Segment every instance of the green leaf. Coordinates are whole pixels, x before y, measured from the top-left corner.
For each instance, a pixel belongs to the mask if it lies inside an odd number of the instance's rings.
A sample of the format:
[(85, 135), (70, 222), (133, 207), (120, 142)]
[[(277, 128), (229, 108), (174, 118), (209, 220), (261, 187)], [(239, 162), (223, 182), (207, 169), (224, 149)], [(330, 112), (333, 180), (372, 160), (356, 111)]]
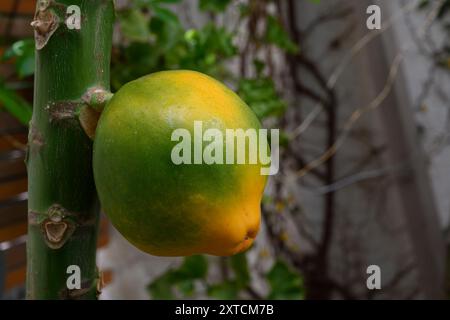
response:
[(199, 2), (199, 6), (200, 10), (205, 11), (209, 11), (219, 13), (225, 11), (231, 0), (200, 0)]
[(160, 300), (169, 300), (174, 299), (174, 295), (172, 289), (173, 282), (172, 278), (172, 274), (169, 272), (160, 277), (155, 280), (149, 285), (148, 284), (147, 289), (151, 295), (153, 299)]
[(298, 274), (294, 272), (282, 261), (278, 260), (267, 275), (267, 279), (271, 287), (271, 290), (268, 299), (304, 299), (304, 290), (303, 281), (302, 277)]
[(258, 78), (256, 79), (241, 79), (239, 82), (238, 93), (242, 98), (251, 108), (260, 120), (271, 116), (279, 116), (283, 114), (286, 108), (286, 103), (281, 99), (276, 91), (275, 86), (272, 80), (268, 78)]
[(185, 50), (180, 58), (179, 68), (195, 70), (212, 75), (219, 78), (223, 76), (224, 63), (227, 61), (225, 60), (232, 57), (237, 54), (237, 49), (233, 42), (233, 35), (224, 28), (220, 28), (212, 24), (208, 24), (200, 29), (192, 29), (185, 31), (183, 39), (183, 47)]
[(31, 119), (32, 113), (32, 108), (30, 104), (24, 99), (12, 90), (4, 86), (4, 84), (0, 84), (0, 102), (3, 107), (13, 116), (23, 124), (27, 126)]
[(171, 12), (169, 11), (161, 11), (160, 14), (152, 18), (150, 22), (150, 30), (152, 34), (156, 36), (155, 43), (155, 48), (159, 53), (163, 53), (167, 51), (171, 50), (178, 44), (182, 41), (182, 27), (178, 20), (177, 16), (170, 18)]
[(179, 282), (177, 285), (178, 288), (185, 297), (189, 297), (193, 295), (194, 293), (195, 286), (193, 280), (186, 280)]
[(179, 21), (178, 16), (170, 10), (169, 9), (157, 6), (153, 9), (156, 16), (157, 17), (166, 22), (171, 23), (178, 23)]
[(249, 5), (245, 3), (240, 3), (239, 6), (239, 12), (241, 17), (245, 17), (249, 15), (251, 12)]
[(267, 20), (267, 24), (265, 38), (267, 42), (275, 45), (289, 53), (295, 54), (299, 51), (298, 46), (291, 39), (289, 35), (284, 29), (276, 17), (272, 16), (268, 16)]
[(14, 58), (15, 60), (14, 62), (16, 71), (20, 78), (23, 78), (34, 74), (35, 64), (35, 47), (33, 39), (25, 39), (16, 42), (4, 53), (1, 60), (4, 61)]
[(111, 79), (111, 85), (114, 91), (118, 90), (122, 85), (128, 82), (140, 77), (153, 71), (157, 71), (159, 67), (159, 58), (158, 51), (154, 49), (151, 43), (145, 42), (131, 42), (130, 46), (120, 47), (120, 50), (114, 50), (112, 58)]
[(174, 287), (178, 288), (183, 295), (190, 296), (194, 293), (194, 280), (197, 280), (205, 278), (208, 270), (208, 263), (205, 257), (200, 255), (196, 256), (191, 256), (185, 258), (181, 266), (177, 269), (167, 271), (166, 273), (155, 279), (146, 288), (154, 299), (173, 299), (174, 295)]
[(147, 27), (147, 19), (141, 11), (136, 9), (128, 9), (120, 11), (119, 10), (118, 17), (122, 33), (127, 38), (132, 41), (144, 42), (149, 39), (150, 33)]
[(171, 4), (178, 3), (184, 0), (153, 0), (153, 2), (158, 3), (164, 3)]
[(161, 4), (173, 4), (181, 2), (183, 0), (134, 0), (132, 4), (133, 4), (137, 7), (144, 8), (155, 8), (153, 7), (158, 6)]
[(177, 271), (178, 278), (183, 279), (197, 279), (205, 277), (207, 273), (208, 267), (208, 263), (205, 257), (201, 255), (186, 257), (182, 265)]
[(290, 138), (288, 134), (283, 130), (284, 131), (280, 131), (279, 141), (279, 145), (283, 147), (287, 147), (288, 146), (290, 142)]
[(265, 64), (262, 60), (256, 59), (254, 59), (253, 63), (256, 71), (257, 77), (261, 77), (263, 72), (265, 68)]
[(226, 300), (234, 300), (238, 298), (239, 292), (239, 287), (236, 283), (232, 281), (228, 281), (223, 283), (212, 285), (208, 287), (208, 294), (209, 296), (217, 299)]
[(235, 275), (236, 284), (240, 287), (242, 288), (248, 285), (250, 281), (250, 276), (248, 268), (247, 258), (245, 253), (242, 253), (235, 255), (230, 258), (230, 263)]

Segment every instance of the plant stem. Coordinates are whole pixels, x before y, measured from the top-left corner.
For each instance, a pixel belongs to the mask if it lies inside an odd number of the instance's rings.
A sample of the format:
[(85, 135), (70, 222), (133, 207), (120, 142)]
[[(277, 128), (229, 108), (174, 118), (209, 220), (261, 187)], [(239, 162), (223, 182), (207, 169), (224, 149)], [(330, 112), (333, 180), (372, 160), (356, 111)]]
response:
[[(83, 98), (90, 88), (98, 88), (109, 89), (109, 71), (114, 11), (112, 0), (38, 0), (36, 14), (32, 25), (35, 29), (36, 47), (36, 63), (34, 105), (33, 115), (30, 125), (27, 163), (29, 183), (29, 218), (27, 252), (27, 297), (31, 299), (95, 299), (98, 294), (99, 277), (96, 267), (96, 248), (99, 214), (99, 207), (92, 172), (92, 142), (82, 129), (77, 117), (77, 112), (83, 105)], [(76, 5), (81, 9), (81, 28), (70, 30), (65, 23), (67, 6)], [(80, 288), (68, 287), (68, 278), (75, 273), (67, 273), (68, 267), (74, 265), (79, 267), (81, 283)]]

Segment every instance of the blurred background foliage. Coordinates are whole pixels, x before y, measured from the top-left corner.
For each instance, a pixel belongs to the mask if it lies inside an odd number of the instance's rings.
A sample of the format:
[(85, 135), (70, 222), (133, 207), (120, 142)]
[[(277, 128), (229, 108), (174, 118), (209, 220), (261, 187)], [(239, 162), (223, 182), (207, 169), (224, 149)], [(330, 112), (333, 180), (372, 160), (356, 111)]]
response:
[[(253, 61), (258, 72), (256, 78), (235, 78), (226, 63), (240, 55), (235, 43), (239, 23), (232, 29), (213, 23), (207, 23), (199, 29), (186, 28), (169, 6), (178, 5), (183, 0), (133, 0), (125, 7), (117, 9), (117, 18), (120, 32), (114, 44), (112, 55), (111, 88), (113, 92), (117, 91), (123, 84), (147, 74), (161, 70), (180, 69), (198, 70), (228, 83), (246, 100), (260, 118), (281, 114), (286, 106), (277, 94), (274, 84), (270, 78), (264, 76), (265, 65), (261, 60)], [(18, 80), (12, 82), (7, 79), (0, 79), (0, 100), (7, 109), (25, 125), (31, 117), (31, 105), (15, 94), (16, 90), (32, 86), (30, 79), (34, 72), (34, 39), (26, 39), (15, 42), (1, 57), (1, 61), (14, 60)], [(265, 30), (257, 40), (259, 45), (274, 45), (288, 52), (295, 52), (299, 49), (281, 25), (275, 16), (268, 15)], [(232, 0), (219, 0), (213, 1), (199, 0), (199, 10), (214, 15), (221, 15)], [(253, 9), (247, 4), (240, 7), (241, 18), (244, 19)]]
[(208, 259), (203, 256), (193, 256), (185, 258), (183, 264), (179, 267), (168, 271), (154, 280), (147, 287), (149, 292), (154, 299), (192, 298), (200, 293), (212, 298), (223, 299), (236, 299), (247, 297), (254, 299), (304, 299), (304, 289), (302, 277), (291, 269), (286, 263), (281, 260), (276, 261), (270, 270), (266, 275), (266, 279), (270, 289), (266, 296), (262, 296), (251, 287), (251, 280), (250, 271), (248, 267), (246, 254), (242, 253), (229, 258), (224, 258), (225, 267), (229, 269), (232, 273), (232, 277), (217, 282), (211, 283), (207, 281), (208, 267)]
[(28, 125), (29, 120), (31, 119), (32, 109), (31, 104), (24, 99), (20, 94), (20, 90), (30, 88), (33, 86), (32, 77), (34, 73), (34, 65), (35, 52), (34, 39), (24, 39), (13, 43), (11, 47), (3, 53), (0, 59), (0, 62), (5, 62), (9, 60), (13, 60), (16, 73), (12, 79), (5, 79), (0, 75), (0, 102), (4, 107), (10, 113), (24, 125)]
[[(254, 61), (257, 71), (257, 76), (253, 78), (236, 78), (235, 74), (230, 70), (230, 62), (239, 57), (239, 51), (236, 44), (240, 22), (252, 12), (251, 3), (240, 5), (240, 16), (237, 24), (232, 27), (210, 22), (199, 28), (186, 28), (180, 21), (176, 14), (170, 9), (169, 5), (179, 4), (182, 0), (135, 0), (128, 6), (118, 10), (117, 14), (121, 31), (121, 38), (118, 45), (113, 49), (111, 83), (113, 91), (119, 89), (123, 84), (146, 74), (160, 70), (181, 69), (196, 70), (210, 75), (225, 82), (236, 90), (253, 109), (261, 119), (270, 116), (279, 116), (285, 108), (285, 104), (276, 92), (274, 84), (269, 77), (264, 76), (265, 65), (261, 60)], [(273, 45), (290, 52), (296, 52), (298, 49), (275, 16), (268, 15), (265, 29), (257, 40), (259, 46), (268, 45)], [(217, 20), (217, 16), (222, 14), (233, 1), (230, 0), (207, 1), (203, 0), (198, 2), (199, 10), (213, 16), (213, 20)]]

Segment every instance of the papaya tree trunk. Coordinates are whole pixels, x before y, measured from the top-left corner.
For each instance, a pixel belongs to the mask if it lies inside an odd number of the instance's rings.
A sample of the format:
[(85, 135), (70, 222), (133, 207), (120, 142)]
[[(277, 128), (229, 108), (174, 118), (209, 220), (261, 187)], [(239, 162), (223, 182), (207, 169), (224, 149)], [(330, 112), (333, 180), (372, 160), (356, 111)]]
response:
[(92, 169), (92, 141), (81, 127), (78, 116), (88, 100), (90, 92), (109, 90), (109, 71), (114, 11), (113, 0), (38, 0), (34, 20), (31, 24), (35, 30), (36, 50), (36, 65), (33, 116), (30, 123), (27, 162), (29, 184), (27, 258), (27, 299), (94, 299), (98, 296), (99, 276), (96, 267), (96, 249), (99, 215), (99, 209)]

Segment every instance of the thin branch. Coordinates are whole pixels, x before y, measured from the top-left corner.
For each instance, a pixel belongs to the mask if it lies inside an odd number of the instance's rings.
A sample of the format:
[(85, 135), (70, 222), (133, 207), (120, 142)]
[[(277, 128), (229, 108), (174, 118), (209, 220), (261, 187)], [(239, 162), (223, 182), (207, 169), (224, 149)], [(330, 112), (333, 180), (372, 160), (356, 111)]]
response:
[(353, 184), (368, 180), (379, 178), (389, 174), (402, 172), (406, 172), (409, 170), (409, 166), (404, 164), (398, 164), (400, 165), (393, 166), (372, 170), (363, 171), (350, 176), (344, 178), (329, 185), (323, 186), (317, 188), (312, 192), (318, 195), (322, 195), (326, 194), (330, 192), (334, 192), (347, 187)]
[(353, 112), (344, 125), (344, 128), (341, 134), (328, 150), (319, 157), (308, 164), (303, 168), (297, 172), (298, 177), (302, 177), (308, 173), (312, 169), (316, 168), (328, 160), (341, 148), (354, 124), (356, 123), (363, 114), (380, 106), (388, 96), (391, 91), (399, 70), (400, 64), (403, 59), (403, 54), (401, 53), (396, 56), (391, 67), (388, 79), (383, 89), (375, 99), (365, 107), (359, 108)]
[[(379, 107), (389, 95), (392, 89), (399, 71), (401, 63), (404, 59), (406, 52), (411, 49), (411, 45), (402, 49), (395, 58), (390, 68), (389, 75), (385, 85), (383, 89), (375, 99), (370, 102), (367, 106), (357, 109), (353, 112), (344, 125), (343, 132), (327, 151), (318, 158), (314, 160), (297, 172), (298, 176), (302, 177), (307, 174), (310, 170), (319, 166), (332, 157), (344, 143), (350, 131), (363, 114)], [(426, 23), (423, 26), (420, 33), (421, 40), (425, 37), (427, 30), (431, 27), (432, 23), (436, 18), (441, 7), (445, 2), (445, 0), (441, 0), (438, 4), (430, 13), (427, 17)]]
[(298, 234), (303, 238), (307, 240), (312, 247), (317, 249), (319, 246), (318, 240), (316, 238), (305, 226), (309, 223), (305, 223), (306, 221), (306, 217), (301, 209), (297, 207), (296, 213), (293, 218), (296, 220), (301, 220), (295, 222), (299, 222), (294, 224)]
[(346, 8), (340, 8), (340, 6), (335, 6), (322, 15), (320, 15), (312, 21), (309, 25), (305, 27), (305, 29), (301, 31), (305, 38), (314, 32), (315, 28), (325, 23), (330, 22), (344, 18), (353, 13), (353, 9), (348, 7)]
[[(331, 89), (334, 88), (337, 82), (341, 76), (343, 72), (347, 67), (354, 57), (373, 40), (378, 36), (390, 29), (399, 18), (403, 16), (406, 12), (410, 11), (416, 7), (416, 4), (411, 5), (403, 7), (400, 13), (393, 16), (388, 21), (384, 23), (383, 27), (379, 30), (373, 31), (367, 34), (362, 38), (352, 47), (347, 55), (343, 58), (341, 63), (336, 67), (329, 78), (327, 82), (327, 88)], [(304, 121), (295, 129), (290, 133), (291, 137), (293, 138), (297, 137), (303, 133), (320, 114), (324, 106), (323, 104), (317, 103), (314, 107), (312, 111), (306, 116)]]

